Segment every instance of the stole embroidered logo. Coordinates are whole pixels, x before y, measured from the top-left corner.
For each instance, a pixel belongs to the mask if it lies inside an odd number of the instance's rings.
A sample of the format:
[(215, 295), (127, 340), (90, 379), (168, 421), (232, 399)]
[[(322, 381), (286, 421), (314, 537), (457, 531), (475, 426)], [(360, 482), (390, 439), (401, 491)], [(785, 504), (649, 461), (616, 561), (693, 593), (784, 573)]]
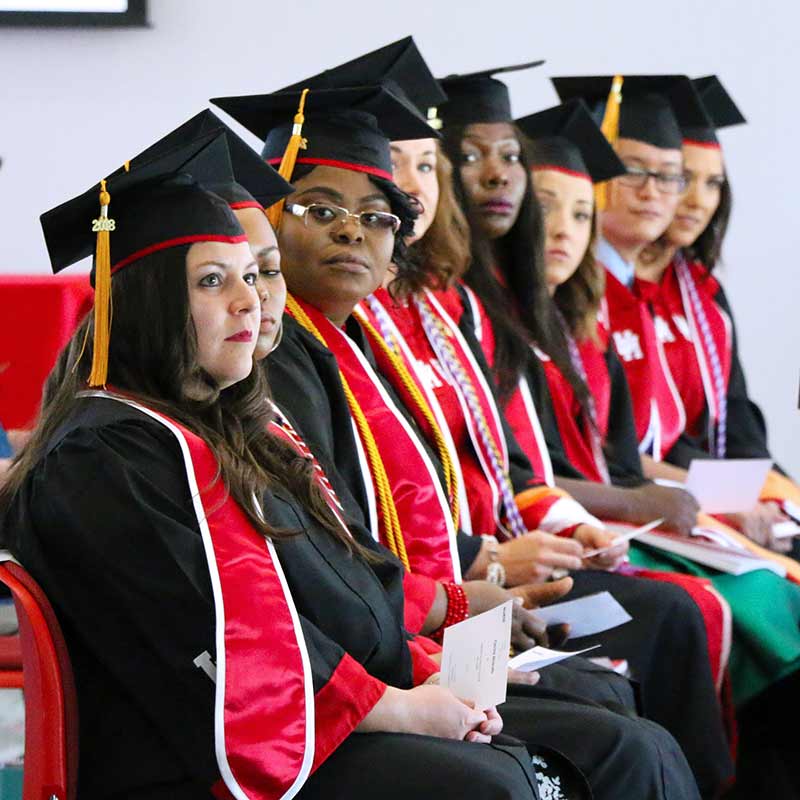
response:
[(642, 359), (643, 355), (638, 335), (629, 329), (613, 333), (615, 344), (620, 357), (627, 362)]
[(441, 369), (437, 361), (425, 362), (416, 358), (416, 363), (423, 378), (430, 389), (441, 388), (444, 384), (442, 379), (438, 373)]
[(683, 336), (687, 341), (691, 341), (691, 333), (687, 319), (682, 315), (674, 314), (676, 315), (672, 315), (673, 322)]
[(665, 343), (671, 343), (675, 341), (675, 337), (671, 330), (667, 321), (663, 317), (656, 315), (654, 318), (654, 325), (656, 334), (660, 342)]

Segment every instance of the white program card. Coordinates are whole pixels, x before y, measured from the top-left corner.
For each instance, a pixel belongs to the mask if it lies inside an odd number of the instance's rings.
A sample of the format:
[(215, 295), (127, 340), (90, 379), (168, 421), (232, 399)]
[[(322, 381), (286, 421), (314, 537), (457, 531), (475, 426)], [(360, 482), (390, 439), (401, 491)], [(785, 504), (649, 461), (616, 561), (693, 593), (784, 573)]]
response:
[(506, 700), (507, 674), (511, 635), (512, 609), (513, 601), (509, 600), (504, 604), (445, 629), (441, 665), (440, 684), (450, 689), (457, 697), (474, 702), (477, 709), (484, 710)]
[(576, 599), (539, 608), (534, 612), (538, 618), (544, 621), (547, 626), (568, 623), (570, 627), (570, 639), (596, 634), (631, 621), (632, 618), (620, 603), (607, 590)]
[(570, 652), (555, 650), (539, 646), (530, 649), (513, 657), (508, 663), (508, 667), (522, 672), (535, 671), (573, 656), (579, 655), (595, 649), (602, 645), (598, 644), (582, 650)]
[(712, 514), (719, 513), (735, 513), (751, 511), (756, 506), (760, 493), (772, 464), (771, 459), (694, 459), (690, 464), (685, 487), (697, 500), (703, 512)]
[(590, 558), (601, 554), (607, 552), (623, 542), (628, 541), (652, 530), (664, 522), (664, 518), (659, 518), (648, 523), (636, 528), (629, 528), (626, 526), (616, 526), (610, 525), (606, 527), (611, 531), (618, 530), (618, 534), (608, 546), (583, 552), (583, 558)]

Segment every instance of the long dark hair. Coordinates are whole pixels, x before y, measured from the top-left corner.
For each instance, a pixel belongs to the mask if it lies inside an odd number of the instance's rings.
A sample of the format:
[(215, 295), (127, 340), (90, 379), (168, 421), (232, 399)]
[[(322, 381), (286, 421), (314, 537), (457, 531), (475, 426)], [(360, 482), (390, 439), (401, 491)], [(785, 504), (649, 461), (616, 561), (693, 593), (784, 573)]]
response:
[(582, 403), (587, 398), (587, 390), (573, 369), (565, 337), (555, 313), (555, 307), (547, 291), (544, 263), (544, 243), (545, 233), (543, 215), (532, 188), (529, 159), (523, 135), (515, 129), (521, 148), (520, 160), (526, 175), (526, 186), (519, 214), (510, 231), (499, 240), (490, 241), (471, 217), (469, 202), (457, 167), (463, 161), (461, 145), (467, 125), (447, 128), (443, 140), (443, 148), (454, 164), (453, 183), (456, 196), (469, 220), (472, 259), (464, 279), (480, 298), (486, 309), (495, 334), (494, 372), (501, 399), (505, 400), (512, 394), (531, 357), (530, 345), (535, 344), (548, 355), (571, 384)]
[(720, 261), (722, 245), (726, 234), (732, 210), (733, 197), (729, 180), (727, 174), (720, 188), (720, 202), (708, 225), (693, 244), (685, 250), (689, 260), (698, 260), (711, 272)]
[[(211, 376), (196, 363), (196, 335), (190, 312), (185, 263), (188, 245), (156, 252), (141, 259), (134, 267), (120, 272), (112, 281), (113, 322), (109, 352), (108, 385), (179, 422), (208, 443), (219, 465), (219, 475), (231, 497), (237, 502), (255, 528), (264, 535), (279, 539), (293, 533), (275, 529), (256, 512), (252, 499), (277, 484), (288, 489), (318, 522), (353, 552), (361, 549), (342, 531), (313, 481), (313, 466), (267, 430), (270, 414), (267, 402), (268, 388), (263, 370), (254, 368), (248, 377), (220, 392)], [(0, 493), (0, 512), (6, 508), (43, 455), (50, 439), (80, 402), (77, 393), (86, 388), (92, 357), (93, 320), (91, 315), (84, 320), (60, 356), (46, 384), (39, 422), (27, 446), (20, 452)]]

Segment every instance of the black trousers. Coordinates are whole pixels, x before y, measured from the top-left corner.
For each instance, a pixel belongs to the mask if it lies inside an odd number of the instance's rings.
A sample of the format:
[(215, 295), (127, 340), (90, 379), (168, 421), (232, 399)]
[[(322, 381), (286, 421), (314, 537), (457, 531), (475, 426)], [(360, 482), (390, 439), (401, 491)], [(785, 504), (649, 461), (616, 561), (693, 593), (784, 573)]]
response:
[(595, 571), (573, 572), (574, 586), (566, 600), (608, 589), (633, 617), (632, 621), (595, 636), (569, 640), (565, 649), (579, 649), (598, 642), (603, 646), (592, 654), (627, 659), (639, 687), (644, 716), (667, 729), (679, 743), (693, 771), (703, 798), (713, 798), (729, 782), (734, 772), (720, 708), (710, 670), (706, 635), (701, 613), (688, 594), (678, 586), (651, 580)]
[(524, 747), (476, 744), (409, 734), (373, 733), (350, 735), (310, 778), (297, 796), (298, 800), (463, 800), (539, 800), (536, 779), (530, 764), (530, 757)]

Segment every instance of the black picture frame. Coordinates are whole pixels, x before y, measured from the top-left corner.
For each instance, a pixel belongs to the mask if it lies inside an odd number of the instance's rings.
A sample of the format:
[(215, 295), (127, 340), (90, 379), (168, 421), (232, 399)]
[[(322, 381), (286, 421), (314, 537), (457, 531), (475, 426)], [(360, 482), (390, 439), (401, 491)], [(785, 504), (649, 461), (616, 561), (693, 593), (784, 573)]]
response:
[(100, 28), (119, 27), (150, 27), (147, 17), (147, 0), (128, 0), (128, 9), (124, 12), (60, 12), (38, 11), (0, 11), (0, 27), (96, 27)]

